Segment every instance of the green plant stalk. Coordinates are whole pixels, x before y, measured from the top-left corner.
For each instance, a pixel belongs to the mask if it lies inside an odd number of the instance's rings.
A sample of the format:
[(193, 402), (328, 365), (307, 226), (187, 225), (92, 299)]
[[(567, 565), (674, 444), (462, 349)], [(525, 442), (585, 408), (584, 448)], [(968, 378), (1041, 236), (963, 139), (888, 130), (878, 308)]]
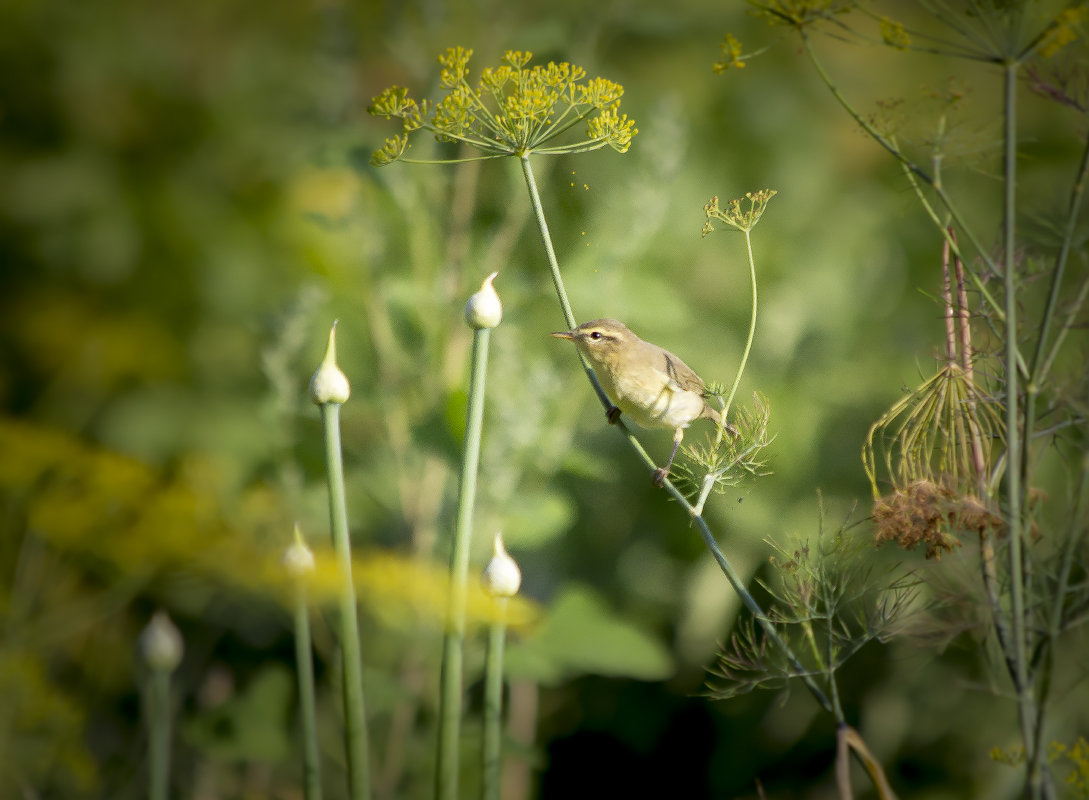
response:
[(833, 708), (833, 713), (839, 724), (846, 724), (846, 719), (842, 707), (838, 690), (838, 684), (836, 678), (836, 667), (833, 660), (833, 646), (830, 635), (827, 646), (828, 665), (825, 672), (825, 676), (831, 693), (831, 701)]
[[(812, 677), (798, 659), (748, 590), (718, 545), (713, 534), (702, 515), (667, 477), (662, 486), (683, 508), (697, 527), (706, 545), (730, 584), (762, 627), (769, 640), (785, 654), (793, 668), (822, 708), (834, 714), (834, 707)], [(529, 160), (528, 155), (522, 155), (521, 162), (524, 175), (555, 286), (566, 320), (571, 327), (575, 327), (575, 319), (568, 300)], [(658, 466), (621, 419), (616, 425), (636, 452), (652, 471)], [(603, 406), (608, 409), (612, 404), (587, 361), (579, 354), (580, 361)]]
[[(749, 266), (752, 297), (752, 304), (749, 329), (741, 360), (734, 380), (721, 412), (723, 424), (717, 428), (713, 450), (717, 451), (721, 445), (728, 413), (734, 399), (748, 361), (755, 335), (755, 330), (757, 318), (758, 300), (757, 284), (754, 258), (751, 239), (751, 230), (745, 229), (744, 233)], [(702, 482), (700, 494), (694, 507), (700, 515), (715, 484), (710, 471)]]
[(321, 800), (322, 795), (316, 721), (315, 696), (309, 611), (304, 583), (299, 579), (295, 591), (294, 624), (296, 665), (303, 743), (303, 760), (304, 800)]
[(564, 285), (551, 239), (549, 230), (530, 161), (530, 155), (526, 152), (519, 159), (542, 241), (545, 251), (554, 285), (568, 329), (573, 329), (577, 324)]
[(466, 623), (466, 605), (471, 535), (480, 450), (490, 329), (482, 328), (474, 331), (466, 429), (463, 450), (456, 525), (450, 563), (450, 615), (444, 635), (440, 687), (439, 720), (435, 796), (441, 800), (453, 800), (458, 796), (459, 748), (463, 684), (463, 651)]
[(149, 732), (149, 800), (167, 800), (169, 793), (171, 716), (170, 711), (170, 682), (171, 674), (169, 670), (153, 669), (146, 689)]
[[(747, 229), (743, 231), (745, 238), (747, 255), (750, 273), (750, 279), (752, 295), (752, 304), (749, 327), (746, 341), (743, 352), (735, 378), (725, 402), (724, 415), (729, 411), (736, 394), (748, 361), (754, 339), (757, 318), (758, 300), (756, 272), (751, 237), (751, 231)], [(722, 434), (722, 428), (718, 429), (717, 442), (721, 442)]]
[(340, 576), (339, 614), (345, 729), (345, 740), (349, 778), (349, 795), (352, 800), (369, 800), (369, 752), (363, 691), (360, 638), (358, 629), (355, 588), (352, 576), (351, 549), (347, 519), (339, 420), (340, 403), (328, 402), (320, 406), (324, 436), (329, 490), (330, 523)]
[(483, 712), (482, 783), (482, 800), (500, 800), (501, 776), (500, 770), (501, 758), (502, 725), (501, 720), (503, 685), (503, 664), (506, 629), (506, 612), (509, 600), (505, 597), (496, 597), (497, 619), (489, 628), (485, 675)]
[(1016, 85), (1017, 63), (1006, 64), (1004, 75), (1004, 246), (1003, 262), (1005, 303), (1005, 389), (1007, 452), (1006, 488), (1008, 512), (1009, 572), (1011, 599), (1011, 631), (1013, 639), (1015, 673), (1012, 677), (1017, 698), (1022, 735), (1029, 767), (1029, 780), (1033, 796), (1038, 797), (1035, 773), (1039, 767), (1033, 733), (1035, 718), (1033, 691), (1028, 672), (1028, 651), (1030, 647), (1026, 626), (1024, 596), (1024, 571), (1022, 545), (1022, 466), (1020, 428), (1020, 391), (1017, 364), (1017, 289), (1015, 269), (1016, 223), (1015, 189), (1016, 185)]

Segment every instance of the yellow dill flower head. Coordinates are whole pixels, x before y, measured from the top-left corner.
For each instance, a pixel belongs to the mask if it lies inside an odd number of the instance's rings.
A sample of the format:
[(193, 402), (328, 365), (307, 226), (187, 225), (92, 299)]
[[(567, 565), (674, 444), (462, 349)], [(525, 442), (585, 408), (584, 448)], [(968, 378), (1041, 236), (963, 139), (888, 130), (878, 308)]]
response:
[[(439, 56), (439, 87), (446, 95), (437, 102), (415, 102), (404, 87), (392, 86), (374, 98), (367, 111), (375, 116), (402, 119), (403, 132), (390, 138), (372, 155), (371, 163), (377, 166), (407, 159), (410, 135), (421, 128), (430, 131), (439, 142), (458, 142), (479, 150), (484, 158), (508, 156), (523, 157), (531, 153), (558, 153), (581, 152), (608, 146), (625, 153), (638, 128), (619, 110), (623, 87), (600, 76), (586, 80), (585, 69), (565, 62), (531, 66), (532, 52), (507, 50), (498, 66), (484, 68), (475, 86), (469, 81), (469, 64), (473, 50), (454, 46)], [(559, 141), (584, 121), (585, 138), (569, 141)]]
[(886, 17), (882, 17), (879, 24), (883, 41), (895, 49), (905, 50), (911, 45), (911, 39), (901, 23)]
[(1052, 24), (1043, 35), (1038, 50), (1041, 56), (1048, 58), (1052, 57), (1068, 44), (1079, 38), (1078, 30), (1089, 17), (1089, 7), (1083, 4), (1065, 9), (1059, 13)]
[(720, 49), (723, 55), (723, 60), (714, 64), (712, 68), (716, 74), (720, 74), (731, 68), (741, 69), (745, 67), (747, 63), (743, 60), (742, 53), (742, 47), (740, 42), (733, 34), (726, 34), (723, 41), (720, 45)]

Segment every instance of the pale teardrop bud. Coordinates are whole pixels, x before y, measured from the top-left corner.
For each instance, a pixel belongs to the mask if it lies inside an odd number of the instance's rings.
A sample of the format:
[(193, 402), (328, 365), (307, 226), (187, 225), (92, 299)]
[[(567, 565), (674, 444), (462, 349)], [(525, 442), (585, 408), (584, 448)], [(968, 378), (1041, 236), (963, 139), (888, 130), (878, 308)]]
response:
[(471, 296), (465, 307), (465, 319), (468, 325), (475, 329), (488, 329), (497, 327), (502, 319), (502, 305), (498, 294), (494, 288), (493, 282), (499, 273), (493, 272), (483, 282), (479, 291)]
[(296, 523), (294, 531), (294, 541), (285, 551), (282, 558), (282, 562), (285, 568), (290, 575), (297, 578), (314, 571), (315, 567), (315, 558), (313, 553), (303, 540), (299, 526)]
[(330, 331), (327, 349), (322, 362), (311, 378), (309, 390), (312, 401), (319, 406), (329, 403), (344, 404), (350, 397), (350, 385), (347, 377), (339, 368), (336, 362), (336, 343), (335, 336), (337, 323), (335, 320)]
[(494, 555), (484, 569), (482, 580), (485, 591), (493, 597), (509, 598), (515, 595), (520, 588), (521, 572), (516, 562), (506, 551), (503, 544), (501, 532), (496, 532), (494, 542)]
[(142, 633), (140, 639), (140, 649), (145, 660), (152, 669), (161, 672), (172, 672), (181, 661), (185, 646), (180, 632), (164, 610), (158, 610)]

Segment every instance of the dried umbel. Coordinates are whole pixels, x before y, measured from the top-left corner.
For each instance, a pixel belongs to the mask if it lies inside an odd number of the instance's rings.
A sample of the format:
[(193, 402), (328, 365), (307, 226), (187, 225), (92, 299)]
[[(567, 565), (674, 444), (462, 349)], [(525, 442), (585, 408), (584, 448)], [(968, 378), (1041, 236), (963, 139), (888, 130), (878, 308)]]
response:
[(958, 533), (971, 532), (982, 534), (987, 530), (1002, 532), (1005, 523), (974, 495), (959, 495), (953, 488), (926, 480), (919, 480), (875, 501), (873, 517), (876, 525), (875, 542), (894, 541), (907, 551), (923, 544), (926, 548), (926, 558), (940, 559), (943, 552), (950, 552), (962, 545)]

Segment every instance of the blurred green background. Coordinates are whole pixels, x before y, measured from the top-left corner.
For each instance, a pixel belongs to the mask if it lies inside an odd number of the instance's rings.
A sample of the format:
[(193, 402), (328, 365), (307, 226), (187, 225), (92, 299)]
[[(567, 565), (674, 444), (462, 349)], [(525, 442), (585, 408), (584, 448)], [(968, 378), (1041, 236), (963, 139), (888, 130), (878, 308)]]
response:
[[(394, 83), (435, 98), (438, 53), (455, 44), (473, 48), (472, 78), (508, 49), (533, 50), (536, 63), (566, 60), (625, 86), (622, 108), (640, 128), (630, 150), (535, 160), (546, 212), (577, 317), (613, 316), (681, 356), (708, 380), (732, 381), (751, 311), (743, 239), (725, 231), (700, 239), (704, 202), (766, 187), (779, 190), (753, 236), (761, 296), (755, 346), (740, 398), (763, 391), (772, 407), (772, 475), (711, 501), (707, 519), (745, 576), (766, 565), (771, 539), (816, 538), (820, 489), (830, 526), (868, 514), (869, 490), (858, 456), (868, 426), (931, 366), (942, 331), (938, 304), (940, 242), (895, 165), (842, 114), (789, 39), (724, 76), (711, 73), (727, 31), (754, 51), (779, 35), (738, 2), (673, 1), (292, 3), (5, 0), (0, 7), (0, 381), (3, 513), (0, 540), (0, 796), (140, 798), (146, 785), (136, 638), (156, 607), (168, 608), (187, 641), (177, 686), (176, 797), (301, 797), (290, 627), (276, 565), (296, 519), (313, 546), (325, 548), (328, 529), (319, 419), (305, 392), (333, 320), (353, 396), (342, 412), (351, 527), (360, 558), (361, 616), (377, 797), (429, 796), (441, 628), (426, 566), (444, 562), (452, 525), (471, 336), (461, 319), (463, 302), (494, 269), (506, 316), (493, 336), (473, 562), (482, 564), (497, 528), (520, 565), (537, 620), (511, 636), (507, 797), (666, 796), (832, 798), (833, 725), (804, 693), (761, 692), (723, 703), (703, 697), (708, 669), (732, 628), (739, 604), (680, 511), (660, 492), (604, 417), (568, 346), (546, 336), (563, 325), (516, 163), (370, 167), (368, 157), (398, 125), (366, 116), (369, 98)], [(963, 631), (932, 646), (911, 638), (865, 648), (841, 676), (845, 706), (904, 797), (1008, 797), (1018, 773), (989, 761), (988, 749), (1016, 745), (1015, 713), (980, 644), (979, 608), (963, 608)], [(902, 98), (907, 140), (925, 141), (931, 98), (954, 81), (967, 92), (955, 123), (967, 169), (949, 180), (972, 191), (971, 216), (986, 221), (1000, 199), (984, 174), (997, 164), (997, 79), (980, 68), (826, 40), (820, 50), (843, 90), (868, 112), (879, 99)], [(1041, 100), (1026, 97), (1027, 187), (1059, 186), (1054, 205), (1066, 196), (1073, 125)], [(329, 618), (319, 611), (315, 629), (327, 797), (343, 796), (336, 660)], [(881, 565), (904, 559), (938, 582), (969, 582), (974, 554), (959, 552), (934, 565), (881, 549), (872, 556)], [(1084, 699), (1059, 713), (1061, 731), (1087, 724)], [(473, 787), (477, 728), (466, 725), (466, 786)], [(668, 432), (642, 435), (655, 458), (668, 453)], [(474, 682), (483, 650), (478, 637), (468, 650)]]

